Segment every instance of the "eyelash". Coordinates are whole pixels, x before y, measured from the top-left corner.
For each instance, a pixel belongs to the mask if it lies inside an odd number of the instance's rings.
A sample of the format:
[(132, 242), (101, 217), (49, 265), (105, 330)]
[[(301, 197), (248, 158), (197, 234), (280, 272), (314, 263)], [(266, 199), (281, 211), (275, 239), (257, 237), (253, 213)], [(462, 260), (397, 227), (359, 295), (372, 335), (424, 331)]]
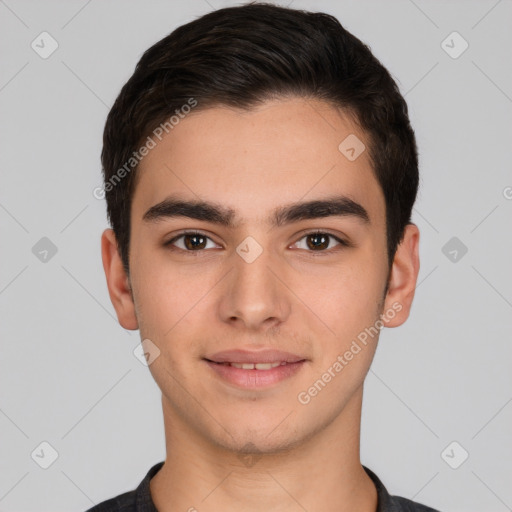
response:
[[(190, 250), (178, 248), (173, 245), (176, 241), (183, 237), (188, 235), (193, 236), (201, 236), (213, 241), (209, 236), (199, 231), (187, 231), (181, 233), (163, 244), (172, 251), (180, 251), (197, 257), (207, 249)], [(338, 242), (340, 246), (347, 248), (352, 246), (352, 244), (329, 232), (319, 230), (315, 230), (310, 232), (305, 233), (298, 239), (296, 243), (306, 237), (313, 235), (326, 235)], [(306, 252), (310, 253), (310, 256), (315, 257), (328, 255), (337, 250), (335, 248), (316, 251), (312, 250), (307, 250)]]

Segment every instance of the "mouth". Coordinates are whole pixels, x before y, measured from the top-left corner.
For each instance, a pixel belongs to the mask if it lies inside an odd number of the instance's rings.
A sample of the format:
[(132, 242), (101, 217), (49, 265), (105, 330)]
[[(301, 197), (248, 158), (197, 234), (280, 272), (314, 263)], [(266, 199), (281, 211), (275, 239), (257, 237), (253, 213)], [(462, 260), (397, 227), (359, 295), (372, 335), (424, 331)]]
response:
[(267, 388), (283, 381), (297, 374), (307, 361), (306, 358), (286, 352), (270, 350), (257, 352), (251, 352), (239, 350), (232, 350), (219, 353), (203, 358), (203, 359), (214, 372), (222, 380), (240, 388), (250, 389)]
[(283, 364), (294, 363), (305, 360), (307, 358), (289, 352), (274, 350), (268, 350), (252, 351), (236, 349), (219, 352), (205, 357), (206, 360), (216, 363), (223, 364), (245, 365), (243, 364), (260, 365), (269, 364), (277, 366)]
[[(285, 361), (272, 363), (261, 363), (263, 362), (255, 363), (229, 362), (220, 362), (212, 361), (205, 359), (207, 361), (216, 364), (235, 367), (245, 370), (261, 370), (266, 371), (276, 367), (291, 364), (295, 363), (289, 363)], [(306, 360), (300, 360), (296, 362), (302, 362)]]

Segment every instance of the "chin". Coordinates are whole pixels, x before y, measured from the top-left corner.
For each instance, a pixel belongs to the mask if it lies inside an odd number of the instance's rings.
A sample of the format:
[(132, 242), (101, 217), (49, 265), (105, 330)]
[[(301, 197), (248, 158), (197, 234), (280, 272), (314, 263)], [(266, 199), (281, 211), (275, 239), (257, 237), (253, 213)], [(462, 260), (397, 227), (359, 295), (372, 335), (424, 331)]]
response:
[(289, 425), (287, 429), (275, 422), (271, 426), (254, 429), (254, 427), (244, 427), (239, 424), (230, 429), (226, 429), (231, 435), (222, 429), (221, 437), (215, 436), (210, 437), (212, 443), (225, 450), (231, 451), (240, 455), (249, 454), (268, 455), (277, 454), (289, 451), (307, 439), (309, 435), (302, 435), (297, 430), (296, 425)]

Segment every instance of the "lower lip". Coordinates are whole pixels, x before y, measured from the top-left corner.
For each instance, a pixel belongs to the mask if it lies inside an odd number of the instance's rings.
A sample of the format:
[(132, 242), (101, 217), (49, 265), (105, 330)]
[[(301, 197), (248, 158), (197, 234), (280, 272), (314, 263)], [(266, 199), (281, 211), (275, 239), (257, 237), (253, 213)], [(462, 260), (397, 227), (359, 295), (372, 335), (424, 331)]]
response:
[(305, 362), (305, 360), (293, 363), (289, 363), (272, 368), (268, 370), (246, 369), (238, 368), (233, 366), (206, 361), (206, 362), (213, 370), (218, 375), (225, 380), (237, 386), (248, 389), (253, 389), (267, 387), (282, 381), (296, 374), (302, 367)]

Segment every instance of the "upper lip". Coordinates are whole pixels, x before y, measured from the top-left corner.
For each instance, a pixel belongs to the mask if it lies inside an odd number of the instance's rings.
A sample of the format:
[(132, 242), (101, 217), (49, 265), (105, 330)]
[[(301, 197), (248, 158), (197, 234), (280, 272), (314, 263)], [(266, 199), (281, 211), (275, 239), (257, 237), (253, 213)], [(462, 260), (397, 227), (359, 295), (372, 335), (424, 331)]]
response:
[(272, 363), (281, 362), (292, 363), (305, 360), (305, 358), (292, 353), (274, 350), (250, 351), (235, 349), (234, 350), (230, 350), (219, 352), (205, 358), (210, 361), (218, 363)]

